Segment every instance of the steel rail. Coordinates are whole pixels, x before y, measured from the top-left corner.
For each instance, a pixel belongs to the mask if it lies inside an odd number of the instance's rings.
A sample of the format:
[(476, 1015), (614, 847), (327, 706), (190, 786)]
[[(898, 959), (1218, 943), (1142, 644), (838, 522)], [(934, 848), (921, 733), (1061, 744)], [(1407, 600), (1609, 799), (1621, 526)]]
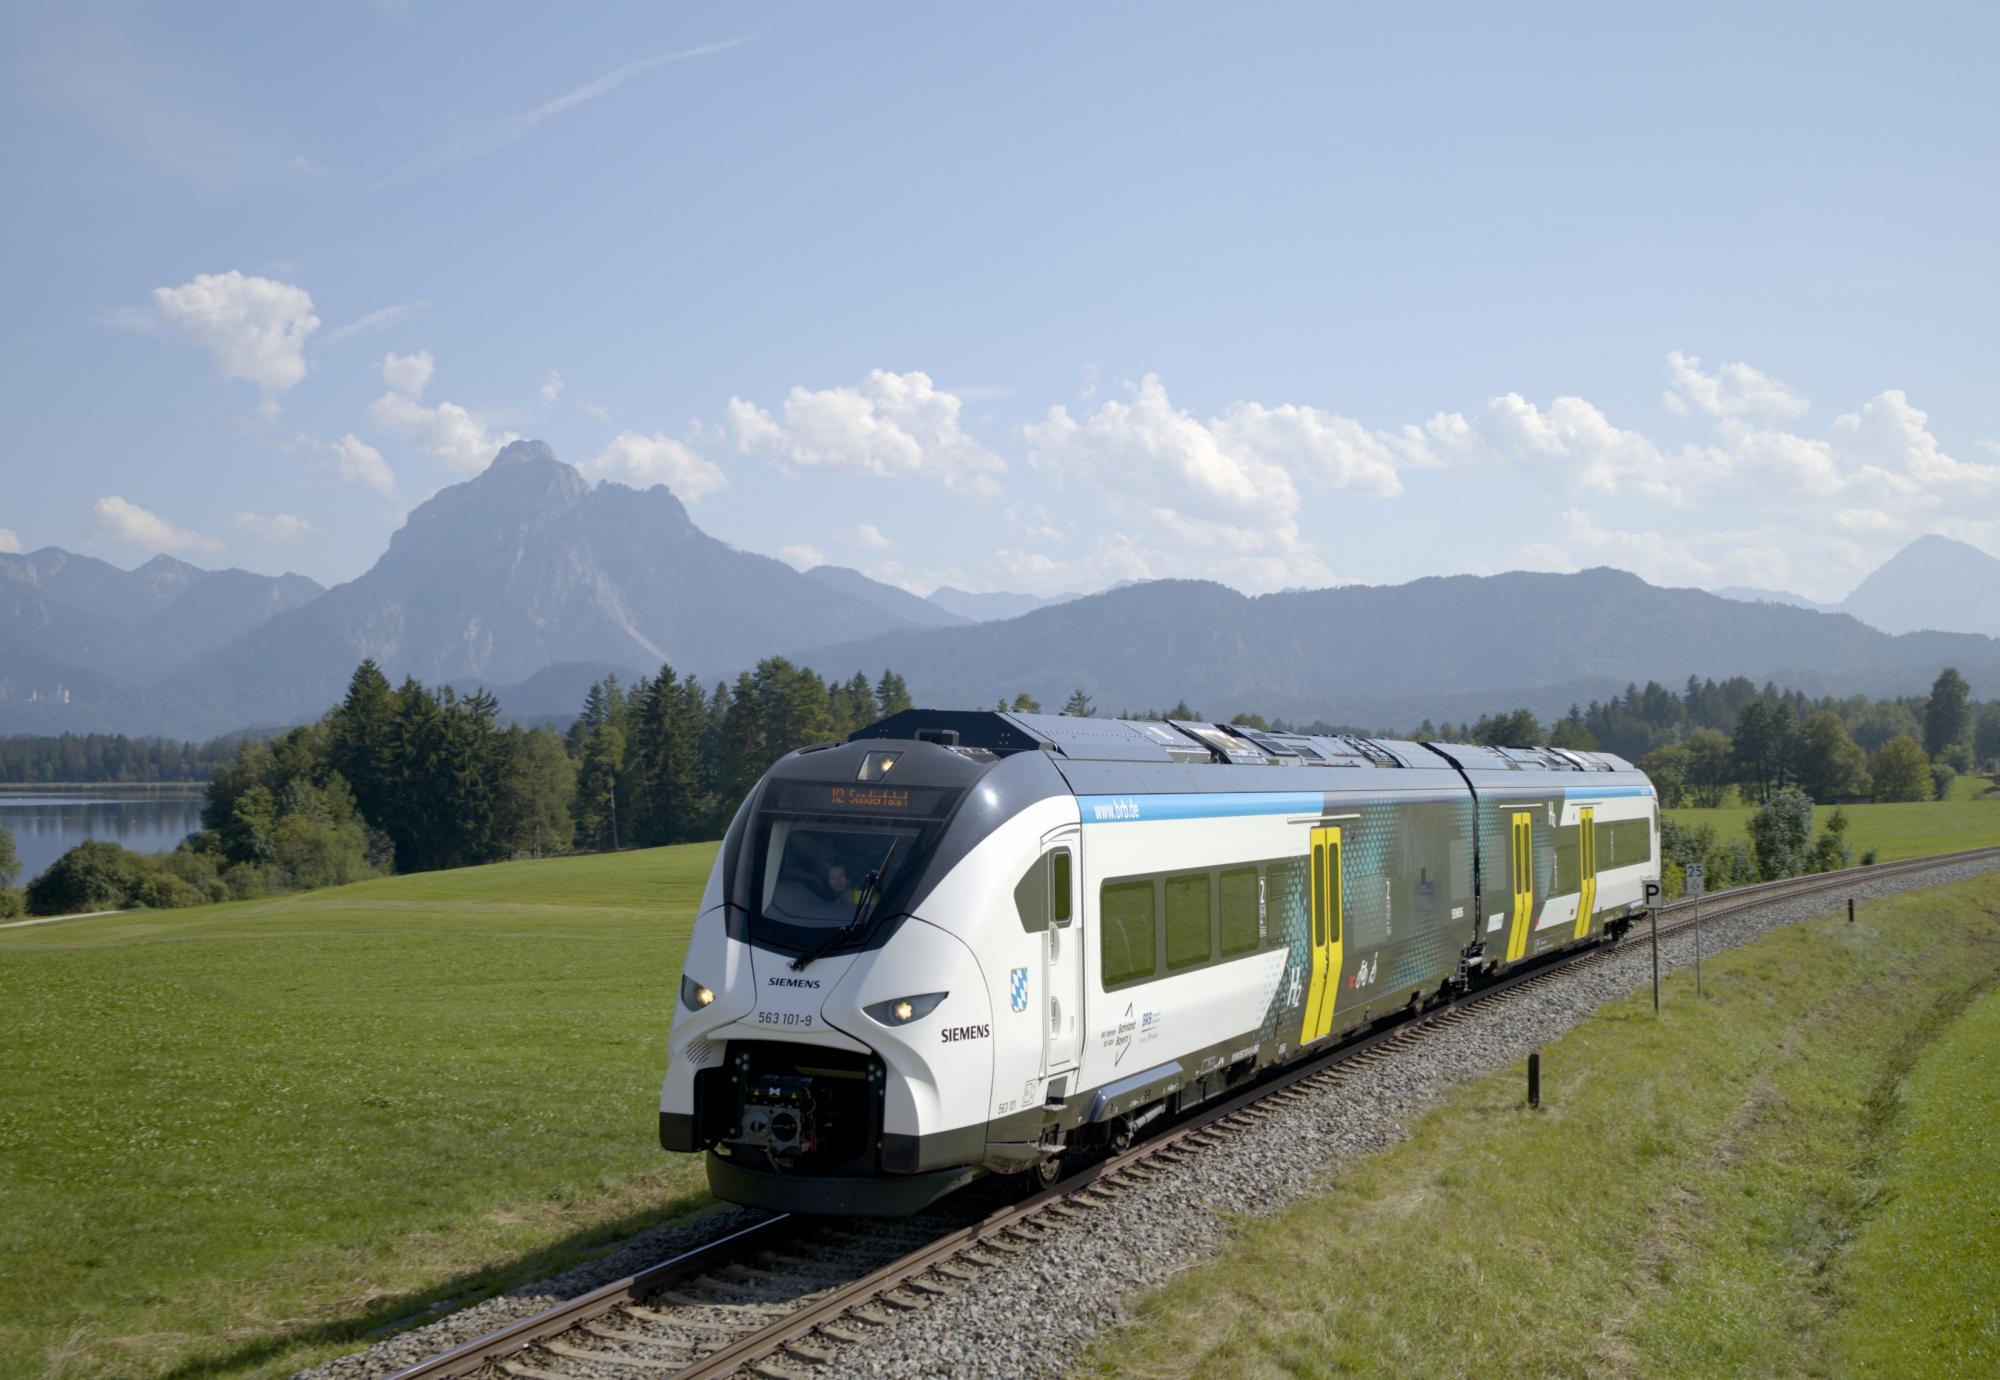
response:
[[(672, 1375), (674, 1380), (716, 1380), (797, 1345), (828, 1324), (910, 1285), (983, 1246), (1027, 1236), (1024, 1227), (1069, 1199), (1094, 1189), (1135, 1186), (1148, 1161), (1174, 1156), (1264, 1103), (1340, 1074), (1346, 1066), (1465, 1018), (1476, 1010), (1538, 988), (1571, 971), (1651, 941), (1650, 935), (1633, 929), (1614, 943), (1560, 951), (1453, 999), (1366, 1032), (1301, 1063), (1271, 1074), (1233, 1096), (1180, 1119), (1144, 1141), (1096, 1162), (1043, 1191), (956, 1230), (737, 1339)], [(784, 1214), (755, 1224), (393, 1374), (388, 1380), (432, 1380), (470, 1374), (619, 1307), (773, 1245), (802, 1230), (811, 1221)], [(2000, 845), (1729, 888), (1703, 897), (1711, 921), (1788, 899), (1833, 891), (1852, 884), (1999, 857)], [(1662, 938), (1693, 925), (1692, 898), (1658, 907)], [(1010, 1254), (1022, 1246), (1008, 1242), (995, 1248)]]

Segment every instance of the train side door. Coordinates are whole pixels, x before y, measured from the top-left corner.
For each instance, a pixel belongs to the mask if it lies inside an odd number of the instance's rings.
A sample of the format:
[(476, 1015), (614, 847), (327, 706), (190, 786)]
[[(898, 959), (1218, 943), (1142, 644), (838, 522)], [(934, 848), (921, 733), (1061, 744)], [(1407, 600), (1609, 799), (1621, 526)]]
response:
[(1528, 811), (1517, 811), (1511, 815), (1511, 841), (1513, 913), (1506, 955), (1507, 961), (1516, 961), (1525, 956), (1533, 907), (1533, 814)]
[(1043, 934), (1042, 969), (1039, 986), (1044, 1078), (1075, 1068), (1080, 1052), (1083, 1027), (1081, 1005), (1083, 974), (1081, 927), (1079, 923), (1081, 884), (1078, 862), (1080, 831), (1072, 826), (1045, 836), (1044, 845), (1049, 892), (1049, 924)]
[(1581, 940), (1588, 935), (1594, 913), (1597, 894), (1597, 852), (1594, 807), (1581, 807), (1579, 811), (1579, 903), (1574, 938)]
[(1338, 826), (1312, 829), (1310, 859), (1310, 910), (1311, 978), (1300, 1035), (1301, 1046), (1324, 1037), (1331, 1031), (1340, 980), (1342, 957), (1343, 876), (1341, 830)]

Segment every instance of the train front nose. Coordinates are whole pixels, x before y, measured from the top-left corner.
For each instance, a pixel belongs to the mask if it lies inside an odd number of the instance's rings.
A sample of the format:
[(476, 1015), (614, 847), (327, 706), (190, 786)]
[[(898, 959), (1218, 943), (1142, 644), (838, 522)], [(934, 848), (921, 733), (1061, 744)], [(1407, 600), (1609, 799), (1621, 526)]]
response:
[(983, 1110), (991, 1085), (992, 1014), (971, 953), (961, 940), (921, 920), (907, 918), (880, 948), (792, 968), (790, 958), (764, 949), (752, 954), (757, 1007), (717, 1035), (726, 1043), (724, 1065), (708, 1074), (709, 1117), (720, 1133), (709, 1163), (711, 1189), (727, 1200), (786, 1211), (896, 1215), (914, 1211), (972, 1177), (984, 1150)]

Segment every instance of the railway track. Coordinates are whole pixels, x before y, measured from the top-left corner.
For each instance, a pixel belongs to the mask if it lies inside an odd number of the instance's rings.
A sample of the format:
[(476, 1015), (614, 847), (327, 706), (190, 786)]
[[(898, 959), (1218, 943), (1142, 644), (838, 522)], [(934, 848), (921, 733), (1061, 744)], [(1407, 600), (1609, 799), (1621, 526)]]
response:
[[(647, 1376), (700, 1380), (748, 1372), (774, 1380), (802, 1377), (846, 1346), (862, 1345), (880, 1328), (1028, 1250), (1066, 1220), (1103, 1210), (1117, 1198), (1225, 1139), (1254, 1130), (1292, 1104), (1316, 1094), (1349, 1070), (1392, 1059), (1428, 1036), (1652, 939), (1643, 923), (1619, 941), (1548, 960), (1451, 1002), (1358, 1037), (1227, 1099), (1195, 1110), (1149, 1138), (1019, 1202), (982, 1211), (976, 1186), (949, 1203), (908, 1221), (853, 1222), (777, 1215), (397, 1372), (390, 1380), (509, 1376), (524, 1380), (634, 1380)], [(1703, 898), (1702, 918), (1709, 922), (1765, 905), (2000, 855), (1994, 847), (1745, 886)], [(1681, 900), (1658, 911), (1662, 939), (1694, 925), (1693, 903)]]

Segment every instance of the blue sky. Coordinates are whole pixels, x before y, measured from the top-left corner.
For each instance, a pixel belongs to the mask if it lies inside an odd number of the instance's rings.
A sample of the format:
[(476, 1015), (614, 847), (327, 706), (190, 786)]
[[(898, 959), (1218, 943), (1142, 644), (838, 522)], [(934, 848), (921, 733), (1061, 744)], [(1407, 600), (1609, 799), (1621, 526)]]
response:
[(340, 581), (366, 569), (410, 507), (475, 470), (508, 434), (543, 438), (593, 478), (673, 486), (704, 528), (743, 548), (854, 565), (913, 588), (1089, 589), (1140, 576), (1210, 576), (1248, 590), (1477, 571), (1617, 564), (1667, 584), (1769, 584), (1831, 599), (1914, 536), (1938, 530), (2000, 553), (2000, 447), (1996, 19), (1991, 7), (985, 7), (406, 5), (9, 8), (0, 19), (0, 160), (9, 260), (0, 346), (10, 437), (0, 490), (0, 548), (59, 545), (132, 565), (153, 552)]

